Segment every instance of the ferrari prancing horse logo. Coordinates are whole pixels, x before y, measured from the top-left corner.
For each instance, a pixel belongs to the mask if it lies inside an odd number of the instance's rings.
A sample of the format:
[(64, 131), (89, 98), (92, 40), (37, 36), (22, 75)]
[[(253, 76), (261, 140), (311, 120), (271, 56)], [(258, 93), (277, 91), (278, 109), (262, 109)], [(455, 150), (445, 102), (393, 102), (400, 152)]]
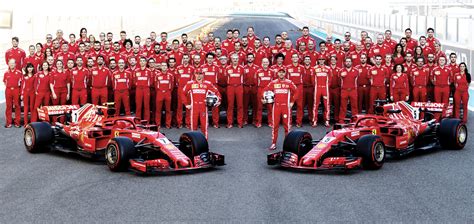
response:
[(372, 130), (372, 135), (377, 135), (377, 130), (375, 129)]

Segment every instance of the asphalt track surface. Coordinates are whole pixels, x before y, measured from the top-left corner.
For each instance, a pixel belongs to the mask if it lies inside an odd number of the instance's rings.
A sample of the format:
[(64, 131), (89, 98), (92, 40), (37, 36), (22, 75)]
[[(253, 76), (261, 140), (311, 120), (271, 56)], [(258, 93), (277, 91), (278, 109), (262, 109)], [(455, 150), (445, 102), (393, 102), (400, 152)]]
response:
[[(13, 223), (36, 222), (44, 223), (59, 222), (75, 223), (92, 222), (120, 223), (125, 222), (235, 222), (239, 223), (270, 222), (282, 223), (297, 222), (379, 222), (474, 223), (473, 176), (474, 153), (472, 139), (462, 151), (441, 150), (410, 156), (409, 158), (387, 162), (380, 171), (358, 171), (346, 173), (329, 172), (321, 173), (289, 171), (266, 166), (266, 159), (271, 133), (268, 127), (257, 129), (252, 126), (247, 126), (243, 129), (210, 128), (210, 145), (213, 151), (225, 154), (227, 166), (204, 172), (147, 176), (139, 176), (132, 173), (111, 173), (103, 163), (61, 153), (29, 154), (23, 147), (23, 128), (0, 129), (0, 223)], [(250, 24), (255, 26), (259, 36), (272, 35), (278, 31), (295, 29), (292, 25), (280, 19), (242, 18), (228, 21), (223, 27), (244, 28)], [(323, 127), (312, 128), (306, 124), (303, 128), (310, 131), (315, 139), (323, 136), (327, 130)], [(184, 129), (163, 130), (170, 139), (177, 139)], [(0, 106), (0, 119), (3, 125), (5, 104)], [(298, 33), (290, 33), (293, 39)], [(472, 121), (468, 128), (473, 131)], [(281, 147), (283, 138), (278, 141)], [(280, 128), (280, 137), (284, 132)], [(470, 120), (474, 119), (471, 111)]]

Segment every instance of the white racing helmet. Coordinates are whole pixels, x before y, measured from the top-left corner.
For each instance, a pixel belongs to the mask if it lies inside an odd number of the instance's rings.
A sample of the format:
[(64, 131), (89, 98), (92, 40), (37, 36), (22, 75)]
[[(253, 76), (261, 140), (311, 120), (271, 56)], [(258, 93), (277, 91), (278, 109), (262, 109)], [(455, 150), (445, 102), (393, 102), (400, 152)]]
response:
[(264, 102), (268, 104), (270, 103), (274, 103), (274, 93), (271, 91), (265, 91), (263, 94), (263, 98)]
[(213, 107), (217, 105), (219, 101), (219, 99), (217, 95), (211, 92), (208, 92), (206, 98), (206, 105), (209, 107)]

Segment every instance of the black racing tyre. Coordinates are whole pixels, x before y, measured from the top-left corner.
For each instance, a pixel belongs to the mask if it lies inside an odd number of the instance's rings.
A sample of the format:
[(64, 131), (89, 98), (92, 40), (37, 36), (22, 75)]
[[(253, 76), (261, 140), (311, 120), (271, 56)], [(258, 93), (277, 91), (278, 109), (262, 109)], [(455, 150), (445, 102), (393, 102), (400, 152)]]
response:
[(130, 138), (124, 137), (116, 137), (111, 139), (107, 145), (105, 153), (105, 158), (107, 165), (111, 171), (116, 172), (124, 171), (128, 169), (130, 163), (129, 160), (135, 158), (137, 152), (135, 146), (133, 142)]
[(283, 151), (295, 153), (300, 158), (307, 154), (313, 147), (311, 134), (305, 131), (301, 130), (296, 130), (292, 131), (285, 137), (283, 145)]
[(52, 128), (50, 124), (46, 122), (32, 122), (26, 126), (24, 133), (24, 141), (25, 147), (29, 153), (36, 153), (48, 151), (52, 142), (54, 138), (54, 133)]
[(180, 136), (179, 143), (179, 147), (180, 151), (184, 153), (187, 157), (191, 159), (191, 161), (194, 161), (194, 157), (201, 154), (209, 151), (208, 141), (202, 133), (194, 131), (195, 132), (190, 132), (184, 133)]
[(364, 169), (368, 169), (373, 170), (379, 169), (382, 167), (385, 160), (385, 146), (380, 136), (374, 135), (365, 135), (360, 138), (357, 143), (356, 148), (357, 152), (361, 155), (362, 159), (362, 165)]
[(464, 148), (464, 147), (467, 142), (468, 135), (467, 126), (459, 119), (450, 118), (446, 118), (441, 121), (438, 131), (438, 136), (439, 142), (442, 148), (459, 150)]

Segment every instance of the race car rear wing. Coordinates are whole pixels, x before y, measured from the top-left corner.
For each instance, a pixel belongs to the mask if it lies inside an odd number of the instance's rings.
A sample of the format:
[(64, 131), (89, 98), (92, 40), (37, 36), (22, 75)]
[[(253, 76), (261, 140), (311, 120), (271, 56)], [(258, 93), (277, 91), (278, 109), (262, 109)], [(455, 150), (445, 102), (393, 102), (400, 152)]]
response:
[(52, 119), (55, 117), (63, 116), (71, 112), (71, 111), (79, 109), (81, 107), (78, 105), (57, 105), (55, 106), (43, 106), (37, 109), (38, 112), (38, 116), (39, 120), (44, 121), (50, 122), (54, 120)]
[(443, 103), (427, 102), (412, 102), (411, 105), (413, 107), (418, 108), (420, 109), (420, 113), (424, 114), (428, 113), (441, 115), (442, 118), (447, 117), (452, 117), (453, 113), (453, 105)]

